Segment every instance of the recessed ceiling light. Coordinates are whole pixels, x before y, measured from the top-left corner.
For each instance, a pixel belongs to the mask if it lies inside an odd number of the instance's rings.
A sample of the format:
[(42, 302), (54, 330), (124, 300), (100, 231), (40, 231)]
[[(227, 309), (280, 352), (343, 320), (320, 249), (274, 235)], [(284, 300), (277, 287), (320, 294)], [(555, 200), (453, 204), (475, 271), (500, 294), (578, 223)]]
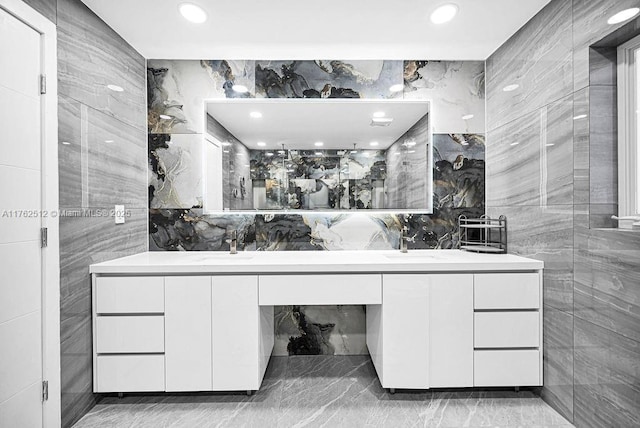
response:
[(457, 5), (451, 3), (449, 4), (445, 4), (439, 7), (433, 11), (430, 17), (431, 21), (435, 24), (442, 24), (451, 21), (457, 14), (459, 9)]
[(582, 115), (578, 115), (573, 118), (575, 120), (580, 120), (588, 117), (587, 116), (586, 114), (580, 114)]
[(313, 144), (317, 147), (319, 147), (323, 146), (324, 143), (319, 141), (317, 142), (316, 142)]
[(377, 146), (380, 144), (376, 141), (372, 141), (371, 143), (370, 141), (370, 146)]
[(408, 141), (402, 144), (406, 146), (407, 147), (412, 147), (416, 145), (416, 142), (414, 141)]
[(106, 140), (103, 142), (108, 143), (112, 143), (115, 141), (113, 140)]
[(514, 91), (519, 88), (519, 84), (512, 84), (505, 86), (503, 89), (504, 92), (509, 92)]
[(640, 8), (635, 7), (633, 8), (627, 9), (617, 13), (609, 18), (607, 22), (608, 24), (612, 25), (620, 23), (630, 19), (637, 15), (640, 11)]
[(262, 113), (257, 111), (250, 112), (250, 117), (255, 119), (262, 118)]
[(267, 152), (266, 155), (268, 157), (270, 157), (274, 155), (274, 153), (272, 152)]
[(62, 141), (61, 144), (64, 145), (69, 145), (72, 144), (66, 141)]
[(316, 157), (317, 156), (321, 156), (322, 154), (322, 152), (315, 152)]
[(267, 146), (266, 145), (266, 143), (264, 142), (257, 142), (257, 145), (261, 147)]
[(462, 115), (462, 120), (469, 120), (473, 118), (475, 116), (472, 114), (468, 114), (463, 116)]
[(516, 142), (511, 143), (510, 146), (515, 146), (520, 144), (520, 143), (516, 141)]
[(164, 120), (168, 120), (172, 119), (172, 116), (167, 115), (163, 114), (161, 114), (160, 113), (159, 118)]
[(408, 150), (407, 153), (412, 154), (410, 153), (414, 153), (417, 151), (413, 150)]
[(191, 3), (181, 3), (179, 6), (179, 10), (182, 16), (187, 20), (194, 23), (204, 23), (207, 19), (207, 15), (205, 11), (201, 7)]
[(283, 150), (279, 150), (278, 153), (280, 154), (284, 154), (287, 153)]
[(223, 153), (229, 153), (229, 150), (223, 150)]
[(107, 85), (107, 88), (115, 92), (122, 92), (125, 90), (120, 86), (112, 84), (108, 84), (110, 85)]
[(372, 122), (378, 124), (387, 124), (393, 122), (394, 119), (392, 118), (372, 118)]
[(222, 142), (221, 145), (224, 146), (230, 146), (233, 144), (230, 142)]
[(245, 93), (249, 92), (249, 90), (246, 86), (239, 84), (235, 84), (232, 86), (232, 90), (239, 93)]
[(399, 92), (403, 90), (404, 89), (404, 85), (402, 84), (394, 84), (389, 88), (390, 92)]
[(373, 117), (376, 118), (381, 118), (385, 117), (386, 113), (382, 111), (378, 111), (378, 112), (373, 113)]
[(556, 145), (553, 143), (548, 143), (547, 142), (546, 147), (550, 147)]
[(354, 149), (355, 150), (351, 150), (350, 153), (354, 154), (358, 153), (358, 151)]

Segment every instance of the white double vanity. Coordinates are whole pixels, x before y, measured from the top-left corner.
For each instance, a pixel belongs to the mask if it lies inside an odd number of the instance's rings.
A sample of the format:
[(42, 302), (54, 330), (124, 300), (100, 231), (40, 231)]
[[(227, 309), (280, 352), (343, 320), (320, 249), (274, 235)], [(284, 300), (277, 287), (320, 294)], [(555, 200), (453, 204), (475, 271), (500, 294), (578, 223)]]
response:
[(149, 252), (92, 265), (94, 392), (197, 391), (254, 391), (259, 389), (274, 345), (274, 305), (366, 305), (366, 342), (383, 388), (421, 389), (447, 387), (534, 386), (542, 385), (542, 262), (512, 255), (479, 254), (453, 250), (415, 250), (405, 254), (396, 251), (246, 252), (233, 255), (220, 252)]

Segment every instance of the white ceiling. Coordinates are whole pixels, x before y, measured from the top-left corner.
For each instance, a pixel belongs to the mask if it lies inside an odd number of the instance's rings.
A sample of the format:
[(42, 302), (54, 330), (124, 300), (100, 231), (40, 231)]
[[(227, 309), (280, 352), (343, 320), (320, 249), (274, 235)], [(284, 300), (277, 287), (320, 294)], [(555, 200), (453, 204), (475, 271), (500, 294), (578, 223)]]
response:
[(183, 19), (177, 9), (182, 0), (82, 0), (89, 7), (147, 59), (429, 59), (452, 60), (485, 60), (512, 35), (551, 0), (450, 0), (459, 5), (460, 12), (452, 22), (440, 26), (430, 23), (429, 14), (446, 0), (325, 0), (321, 2), (282, 0), (188, 0), (206, 9), (209, 19), (203, 24), (192, 24)]
[[(207, 113), (213, 117), (246, 146), (251, 149), (266, 150), (279, 150), (284, 143), (286, 149), (314, 150), (333, 149), (352, 149), (355, 142), (358, 149), (386, 149), (401, 136), (429, 111), (429, 103), (424, 101), (405, 101), (381, 100), (377, 101), (327, 100), (299, 99), (294, 104), (281, 99), (235, 99), (231, 100), (210, 101), (207, 105)], [(387, 127), (371, 126), (373, 113), (383, 111), (387, 118), (393, 118), (393, 122)], [(253, 111), (259, 111), (264, 115), (261, 119), (252, 119), (248, 114)], [(323, 147), (317, 147), (313, 144), (318, 141), (324, 142)], [(263, 148), (257, 145), (258, 140), (267, 143)], [(371, 141), (379, 142), (377, 146), (370, 146)]]

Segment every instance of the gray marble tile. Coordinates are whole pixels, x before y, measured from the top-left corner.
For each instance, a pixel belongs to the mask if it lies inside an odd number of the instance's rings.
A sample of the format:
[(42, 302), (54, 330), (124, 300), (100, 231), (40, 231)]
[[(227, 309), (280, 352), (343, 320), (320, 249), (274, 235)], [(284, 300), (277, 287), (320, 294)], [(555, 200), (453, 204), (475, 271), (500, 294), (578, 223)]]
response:
[(132, 210), (124, 225), (115, 225), (112, 217), (60, 217), (60, 309), (62, 418), (63, 426), (69, 426), (85, 414), (95, 404), (95, 398), (92, 392), (92, 368), (91, 285), (89, 271), (90, 264), (140, 252), (146, 250), (146, 231), (147, 209)]
[[(116, 118), (120, 121), (141, 130), (145, 130), (146, 105), (145, 100), (145, 59), (99, 18), (94, 14), (79, 0), (58, 0), (57, 10), (58, 60), (58, 90), (59, 94), (79, 101), (86, 105)], [(124, 89), (121, 93), (108, 89), (106, 85), (115, 85)]]
[(57, 0), (24, 0), (24, 2), (33, 8), (37, 11), (55, 24), (57, 20)]
[(575, 424), (581, 427), (600, 427), (604, 426), (633, 427), (640, 425), (640, 342), (630, 340), (611, 331), (576, 317), (575, 322)]
[(589, 46), (593, 44), (626, 24), (626, 22), (610, 26), (607, 22), (608, 18), (618, 12), (638, 5), (636, 0), (597, 1), (589, 0), (573, 0), (573, 53), (574, 75), (574, 88), (577, 90), (586, 87), (589, 83), (589, 73), (590, 69), (589, 58), (590, 57)]
[[(491, 131), (528, 113), (535, 111), (551, 101), (565, 97), (573, 92), (572, 69), (572, 60), (571, 1), (554, 1), (549, 4), (494, 53), (487, 61), (487, 130)], [(505, 86), (514, 84), (520, 85), (516, 90), (509, 92), (502, 91)]]
[(617, 228), (617, 221), (612, 219), (612, 215), (617, 215), (618, 211), (618, 204), (615, 203), (611, 204), (595, 204), (591, 203), (589, 207), (589, 228)]
[[(633, 231), (599, 230), (587, 237), (587, 248), (581, 248), (576, 252), (575, 269), (574, 312), (575, 316), (640, 342), (640, 289), (637, 285), (640, 281), (640, 233)], [(618, 239), (619, 235), (624, 235), (624, 239)]]
[(589, 82), (590, 86), (597, 85), (617, 86), (617, 51), (616, 47), (593, 47), (589, 49)]
[(544, 354), (543, 360), (544, 386), (542, 390), (542, 398), (561, 414), (571, 422), (573, 418), (573, 371), (574, 367), (573, 358), (573, 325), (574, 321), (572, 315), (545, 305), (543, 312), (544, 316), (544, 342), (543, 346)]
[(434, 133), (485, 134), (485, 66), (484, 61), (404, 61), (404, 78), (405, 84), (404, 99), (428, 99), (432, 101), (432, 128)]
[(590, 116), (589, 120), (590, 128), (590, 146), (589, 150), (590, 162), (590, 204), (606, 204), (617, 203), (617, 107), (617, 99), (616, 88), (611, 86), (591, 86), (589, 92), (589, 98)]
[(110, 116), (64, 96), (59, 96), (59, 150), (60, 207), (103, 207), (118, 204), (124, 204), (126, 208), (143, 208), (147, 206), (147, 170), (145, 166), (147, 157), (146, 138), (144, 132), (124, 124)]
[(573, 143), (574, 175), (573, 179), (574, 189), (574, 193), (573, 198), (574, 204), (585, 204), (589, 203), (590, 185), (589, 179), (590, 175), (589, 170), (590, 163), (589, 154), (589, 147), (590, 143), (589, 134), (589, 87), (574, 93), (573, 128)]
[(573, 97), (570, 96), (521, 117), (489, 133), (487, 147), (486, 202), (488, 206), (533, 205), (535, 206), (573, 204)]
[(508, 244), (508, 252), (543, 261), (545, 263), (543, 296), (545, 304), (560, 310), (571, 312), (573, 307), (573, 261), (574, 257), (573, 240), (573, 206), (527, 207), (517, 207), (487, 207), (487, 214), (491, 217), (497, 217), (504, 214), (507, 218)]

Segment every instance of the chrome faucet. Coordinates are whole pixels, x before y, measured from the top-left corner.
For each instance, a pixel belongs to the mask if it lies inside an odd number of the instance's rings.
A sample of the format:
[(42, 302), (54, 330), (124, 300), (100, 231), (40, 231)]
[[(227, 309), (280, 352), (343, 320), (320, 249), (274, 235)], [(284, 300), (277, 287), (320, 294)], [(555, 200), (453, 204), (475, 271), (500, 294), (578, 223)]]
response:
[(410, 242), (414, 243), (415, 241), (415, 235), (410, 237), (408, 234), (409, 228), (405, 225), (402, 229), (402, 234), (400, 242), (400, 249), (401, 253), (406, 253), (408, 252), (407, 243)]
[(226, 243), (230, 243), (230, 254), (237, 254), (237, 231), (234, 229), (229, 231), (230, 238), (226, 239)]

